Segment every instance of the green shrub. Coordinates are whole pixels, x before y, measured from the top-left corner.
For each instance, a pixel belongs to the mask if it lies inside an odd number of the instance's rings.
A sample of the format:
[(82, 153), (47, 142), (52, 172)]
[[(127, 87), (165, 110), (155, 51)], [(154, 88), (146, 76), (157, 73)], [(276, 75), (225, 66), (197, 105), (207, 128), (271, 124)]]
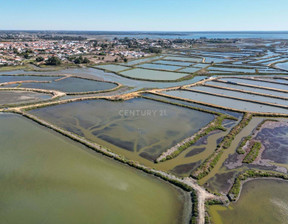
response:
[(247, 154), (243, 160), (243, 163), (247, 163), (249, 164), (251, 163), (258, 157), (259, 151), (260, 150), (262, 146), (260, 142), (254, 142), (254, 143), (251, 149), (248, 154)]

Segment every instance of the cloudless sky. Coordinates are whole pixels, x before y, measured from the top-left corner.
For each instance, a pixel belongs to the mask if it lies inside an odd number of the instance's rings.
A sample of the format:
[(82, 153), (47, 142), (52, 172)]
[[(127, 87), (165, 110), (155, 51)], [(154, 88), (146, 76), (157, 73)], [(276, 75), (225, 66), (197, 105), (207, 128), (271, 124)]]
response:
[(19, 29), (30, 30), (88, 30), (111, 31), (288, 31), (288, 0), (0, 0), (0, 30), (15, 30)]

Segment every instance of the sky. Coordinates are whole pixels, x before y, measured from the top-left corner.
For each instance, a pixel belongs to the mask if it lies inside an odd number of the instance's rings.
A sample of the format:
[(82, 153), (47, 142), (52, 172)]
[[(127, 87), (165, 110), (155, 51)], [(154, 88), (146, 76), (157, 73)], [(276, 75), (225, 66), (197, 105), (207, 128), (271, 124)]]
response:
[(0, 0), (0, 30), (80, 30), (103, 31), (288, 31), (288, 0), (179, 0)]

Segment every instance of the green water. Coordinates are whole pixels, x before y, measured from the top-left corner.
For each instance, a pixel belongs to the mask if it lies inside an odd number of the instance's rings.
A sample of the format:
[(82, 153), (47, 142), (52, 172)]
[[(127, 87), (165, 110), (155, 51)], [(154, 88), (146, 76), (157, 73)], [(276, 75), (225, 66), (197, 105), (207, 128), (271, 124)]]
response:
[(288, 182), (281, 181), (275, 180), (254, 180), (244, 184), (242, 192), (239, 200), (235, 203), (231, 204), (228, 208), (221, 206), (211, 206), (210, 211), (212, 219), (215, 224), (280, 224), (288, 224)]
[(40, 126), (35, 123), (17, 115), (5, 114), (0, 114), (0, 175), (1, 179), (0, 190), (0, 223), (18, 224), (22, 223), (36, 224), (43, 223), (47, 224), (66, 223), (72, 224), (87, 223), (165, 223), (183, 223), (183, 215), (187, 209), (184, 199), (188, 196), (183, 192), (155, 178), (111, 160), (93, 152), (78, 144), (52, 131)]

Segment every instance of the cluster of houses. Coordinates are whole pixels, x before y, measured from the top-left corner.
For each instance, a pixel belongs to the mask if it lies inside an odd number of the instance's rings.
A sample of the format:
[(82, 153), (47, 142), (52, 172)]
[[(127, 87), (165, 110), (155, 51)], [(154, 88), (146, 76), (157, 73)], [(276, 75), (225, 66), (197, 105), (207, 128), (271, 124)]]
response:
[(141, 51), (137, 50), (130, 50), (127, 46), (117, 43), (110, 41), (105, 41), (104, 44), (102, 43), (95, 44), (95, 42), (87, 41), (67, 41), (40, 40), (36, 41), (29, 41), (25, 42), (19, 41), (4, 42), (0, 42), (0, 65), (20, 65), (29, 59), (39, 57), (41, 56), (45, 60), (51, 56), (56, 56), (64, 61), (68, 58), (72, 56), (83, 55), (97, 56), (102, 55), (106, 55), (114, 57), (119, 56), (129, 58), (137, 58), (147, 56), (147, 54)]

